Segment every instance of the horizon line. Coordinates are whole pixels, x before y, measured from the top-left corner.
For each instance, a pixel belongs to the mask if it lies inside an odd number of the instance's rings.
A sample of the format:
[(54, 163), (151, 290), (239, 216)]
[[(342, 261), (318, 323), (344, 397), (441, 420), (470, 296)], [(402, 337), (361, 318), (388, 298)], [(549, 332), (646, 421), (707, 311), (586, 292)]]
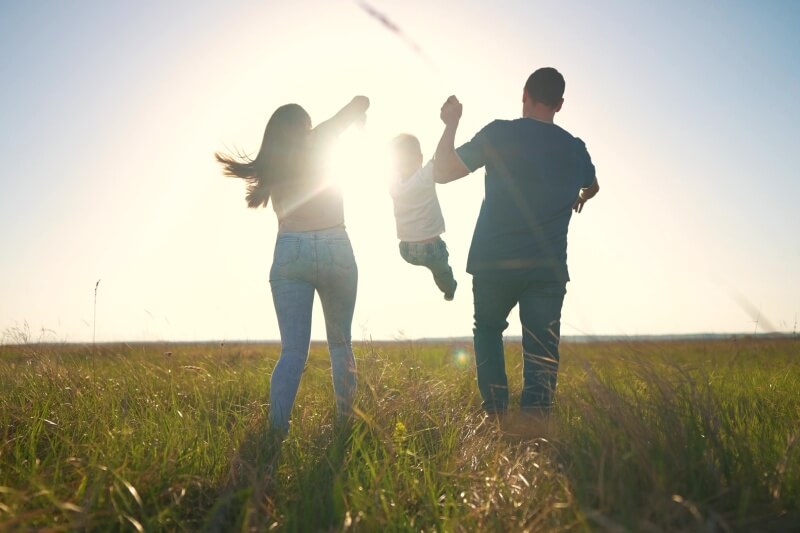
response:
[[(643, 341), (719, 340), (743, 338), (776, 339), (798, 339), (797, 332), (735, 332), (731, 333), (697, 333), (594, 335), (562, 335), (561, 342), (574, 343), (609, 342), (626, 340)], [(26, 342), (0, 342), (0, 346), (78, 346), (139, 345), (162, 344), (184, 345), (231, 344), (235, 345), (280, 344), (280, 339), (206, 339), (202, 340), (113, 340), (97, 342), (85, 341), (48, 341)], [(373, 343), (395, 343), (414, 342), (427, 343), (472, 342), (473, 336), (451, 336), (444, 337), (394, 338), (353, 340), (351, 344), (358, 345)], [(504, 336), (504, 341), (518, 342), (522, 340), (522, 335)], [(311, 339), (311, 343), (317, 344), (326, 343), (326, 339)]]

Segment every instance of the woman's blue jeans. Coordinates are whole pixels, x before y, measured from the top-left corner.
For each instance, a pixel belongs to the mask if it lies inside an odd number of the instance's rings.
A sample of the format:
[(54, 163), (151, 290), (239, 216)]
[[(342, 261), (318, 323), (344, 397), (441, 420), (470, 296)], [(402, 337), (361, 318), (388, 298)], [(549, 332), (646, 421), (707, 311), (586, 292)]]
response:
[(306, 232), (283, 232), (278, 235), (270, 277), (270, 281), (281, 337), (281, 355), (271, 377), (270, 392), (270, 416), (272, 427), (281, 432), (288, 431), (291, 412), (309, 351), (313, 302), (315, 293), (319, 294), (324, 314), (331, 364), (337, 414), (341, 417), (350, 417), (356, 389), (356, 371), (351, 342), (351, 329), (357, 290), (357, 269), (350, 241), (344, 227)]

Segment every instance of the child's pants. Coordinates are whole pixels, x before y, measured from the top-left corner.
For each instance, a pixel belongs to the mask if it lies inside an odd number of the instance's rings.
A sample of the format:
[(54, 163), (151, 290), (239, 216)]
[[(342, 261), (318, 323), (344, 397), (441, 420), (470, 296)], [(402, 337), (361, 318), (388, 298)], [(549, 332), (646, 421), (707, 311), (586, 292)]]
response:
[(431, 270), (437, 287), (448, 297), (452, 298), (456, 285), (452, 270), (448, 262), (449, 254), (445, 243), (440, 237), (435, 240), (428, 242), (411, 242), (403, 241), (399, 243), (400, 254), (405, 261), (413, 265), (424, 266)]

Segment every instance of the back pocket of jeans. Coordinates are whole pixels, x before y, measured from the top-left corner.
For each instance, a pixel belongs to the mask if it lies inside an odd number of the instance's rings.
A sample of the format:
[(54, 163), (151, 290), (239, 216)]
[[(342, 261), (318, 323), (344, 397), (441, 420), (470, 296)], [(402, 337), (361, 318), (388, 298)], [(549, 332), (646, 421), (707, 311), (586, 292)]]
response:
[(273, 261), (273, 264), (277, 266), (285, 266), (295, 262), (298, 260), (300, 251), (300, 244), (299, 240), (289, 239), (278, 240), (275, 249)]
[(348, 240), (332, 240), (327, 243), (330, 251), (332, 263), (337, 267), (349, 269), (355, 267), (355, 259), (351, 244)]

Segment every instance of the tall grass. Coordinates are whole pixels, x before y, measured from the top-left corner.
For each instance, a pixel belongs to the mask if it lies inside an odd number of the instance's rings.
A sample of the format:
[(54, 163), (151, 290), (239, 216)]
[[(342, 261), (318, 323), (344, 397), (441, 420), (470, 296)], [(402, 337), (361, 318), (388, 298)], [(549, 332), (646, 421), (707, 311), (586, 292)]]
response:
[[(547, 425), (513, 415), (500, 426), (482, 419), (468, 344), (366, 343), (356, 346), (359, 369), (359, 416), (351, 425), (335, 426), (329, 364), (324, 346), (313, 346), (295, 408), (292, 430), (283, 444), (268, 432), (268, 378), (280, 349), (275, 345), (106, 345), (91, 347), (26, 344), (0, 348), (0, 529), (185, 530), (523, 531), (571, 530), (658, 531), (797, 530), (800, 518), (800, 341), (746, 339), (706, 342), (564, 344), (556, 413)], [(512, 390), (520, 392), (518, 346), (507, 347)]]

